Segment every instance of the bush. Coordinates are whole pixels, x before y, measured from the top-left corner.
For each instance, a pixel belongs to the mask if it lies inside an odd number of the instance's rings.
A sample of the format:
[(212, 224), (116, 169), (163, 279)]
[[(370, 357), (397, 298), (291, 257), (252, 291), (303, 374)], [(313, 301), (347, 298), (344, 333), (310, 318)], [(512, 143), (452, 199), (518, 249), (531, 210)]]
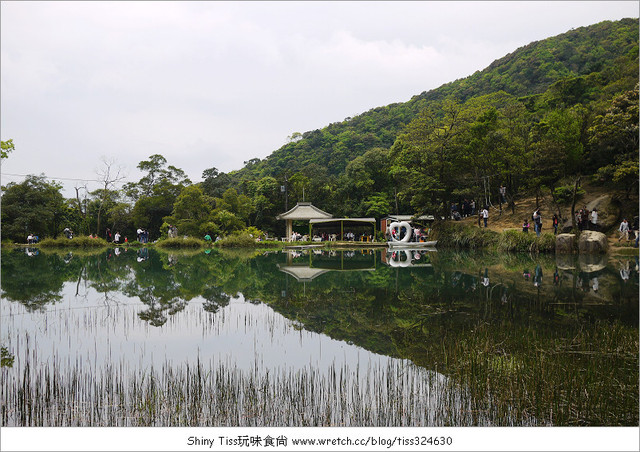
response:
[(250, 229), (246, 229), (239, 232), (235, 232), (232, 234), (227, 236), (215, 243), (219, 246), (224, 247), (280, 247), (282, 246), (281, 242), (275, 241), (257, 241), (257, 239), (260, 235), (256, 236)]
[(205, 244), (204, 240), (199, 239), (192, 237), (188, 237), (186, 238), (168, 238), (157, 242), (155, 246), (162, 248), (198, 248), (204, 246)]

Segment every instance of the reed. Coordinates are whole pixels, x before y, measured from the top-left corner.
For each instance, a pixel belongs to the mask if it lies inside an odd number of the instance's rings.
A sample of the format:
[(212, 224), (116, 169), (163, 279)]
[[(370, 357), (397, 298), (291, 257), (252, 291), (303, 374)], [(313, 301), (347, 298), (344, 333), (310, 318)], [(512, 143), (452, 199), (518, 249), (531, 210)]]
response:
[(23, 362), (23, 371), (15, 372), (2, 368), (0, 394), (4, 403), (0, 414), (2, 426), (350, 426), (405, 426), (460, 425), (471, 421), (459, 392), (458, 386), (442, 376), (418, 367), (406, 361), (393, 361), (385, 365), (370, 365), (365, 368), (333, 365), (324, 373), (313, 368), (265, 370), (256, 367), (252, 370), (241, 370), (229, 363), (205, 364), (201, 362), (176, 366), (166, 363), (159, 369), (130, 369), (124, 361), (88, 370), (79, 360), (65, 368), (58, 358), (40, 363), (36, 356), (28, 356)]
[(524, 233), (518, 230), (507, 230), (499, 232), (467, 225), (461, 225), (450, 222), (446, 222), (434, 227), (434, 238), (438, 240), (438, 248), (470, 249), (484, 249), (502, 252), (507, 251), (511, 252), (544, 253), (555, 252), (555, 235), (548, 233), (542, 234), (538, 237), (535, 233)]

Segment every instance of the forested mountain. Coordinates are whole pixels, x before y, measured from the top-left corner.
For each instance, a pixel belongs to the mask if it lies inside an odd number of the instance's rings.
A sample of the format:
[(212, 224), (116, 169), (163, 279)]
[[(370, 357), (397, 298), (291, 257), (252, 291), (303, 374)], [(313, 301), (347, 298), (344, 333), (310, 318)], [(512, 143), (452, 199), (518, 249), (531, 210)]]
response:
[[(638, 19), (625, 19), (579, 28), (520, 48), (470, 76), (417, 95), (407, 102), (383, 106), (319, 129), (292, 136), (291, 141), (262, 160), (252, 159), (241, 170), (215, 176), (222, 178), (217, 185), (215, 178), (206, 181), (204, 186), (234, 186), (238, 191), (254, 197), (257, 182), (264, 178), (275, 178), (274, 190), (287, 182), (289, 205), (301, 199), (304, 186), (306, 199), (335, 214), (352, 216), (378, 214), (395, 209), (397, 201), (401, 210), (415, 212), (432, 208), (444, 199), (427, 192), (420, 201), (411, 194), (417, 187), (406, 186), (409, 178), (423, 190), (428, 174), (410, 175), (422, 161), (398, 161), (404, 136), (416, 127), (426, 133), (426, 121), (431, 121), (432, 131), (453, 127), (447, 140), (448, 154), (468, 154), (465, 162), (452, 158), (450, 163), (459, 176), (460, 165), (475, 165), (469, 148), (472, 134), (484, 133), (480, 130), (484, 126), (486, 136), (476, 137), (476, 147), (511, 148), (510, 161), (500, 162), (498, 166), (508, 166), (531, 153), (534, 147), (538, 155), (555, 146), (572, 147), (568, 161), (547, 155), (547, 160), (557, 161), (564, 166), (551, 172), (558, 180), (577, 171), (578, 160), (590, 159), (589, 173), (595, 173), (599, 167), (595, 161), (603, 159), (587, 155), (595, 144), (588, 132), (598, 117), (611, 108), (614, 97), (633, 90), (638, 82)], [(496, 183), (509, 184), (512, 195), (522, 188), (523, 179), (536, 180), (546, 186), (553, 185), (540, 174), (529, 174), (525, 167), (517, 174), (500, 174)], [(471, 176), (479, 182), (483, 176), (496, 174), (499, 168), (484, 168)], [(457, 176), (443, 184), (449, 192), (461, 187)], [(493, 144), (480, 144), (477, 140), (495, 140)], [(465, 192), (474, 190), (472, 184), (465, 183)], [(406, 185), (399, 193), (393, 189), (400, 184)], [(439, 177), (431, 185), (443, 185)], [(447, 125), (447, 114), (453, 122)], [(425, 155), (426, 147), (418, 153)], [(429, 142), (436, 147), (432, 136)]]
[[(241, 169), (227, 173), (218, 172), (213, 161), (203, 172), (203, 183), (192, 184), (180, 169), (168, 164), (163, 156), (154, 154), (137, 166), (146, 174), (139, 182), (127, 184), (124, 191), (113, 189), (113, 181), (104, 180), (104, 188), (63, 202), (46, 196), (60, 189), (33, 176), (20, 184), (8, 184), (3, 198), (2, 235), (17, 240), (30, 230), (45, 237), (62, 233), (57, 223), (68, 225), (80, 233), (103, 232), (106, 224), (134, 236), (137, 227), (148, 228), (153, 238), (166, 233), (167, 224), (177, 225), (181, 234), (197, 236), (226, 234), (252, 226), (279, 236), (285, 227), (275, 216), (304, 199), (335, 216), (379, 218), (387, 214), (447, 213), (449, 204), (466, 198), (485, 203), (487, 190), (506, 185), (510, 203), (525, 195), (549, 195), (558, 205), (571, 199), (581, 180), (625, 190), (627, 196), (638, 193), (638, 19), (625, 19), (576, 29), (523, 47), (470, 76), (420, 94), (405, 102), (382, 106), (317, 130), (293, 134), (289, 142), (264, 159), (252, 159)], [(32, 195), (50, 208), (54, 221), (41, 225), (19, 200)]]

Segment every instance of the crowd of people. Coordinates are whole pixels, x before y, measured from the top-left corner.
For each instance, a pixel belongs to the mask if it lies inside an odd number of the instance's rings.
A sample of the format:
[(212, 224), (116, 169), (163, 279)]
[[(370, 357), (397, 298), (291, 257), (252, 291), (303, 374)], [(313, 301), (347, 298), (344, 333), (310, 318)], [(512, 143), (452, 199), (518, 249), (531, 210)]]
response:
[(458, 221), (464, 218), (471, 216), (476, 215), (476, 201), (472, 199), (470, 200), (466, 198), (458, 203), (451, 203), (451, 217), (453, 220)]
[(599, 227), (598, 220), (598, 212), (596, 208), (591, 211), (585, 206), (575, 213), (575, 220), (579, 230), (581, 231), (585, 230), (589, 230), (598, 231)]

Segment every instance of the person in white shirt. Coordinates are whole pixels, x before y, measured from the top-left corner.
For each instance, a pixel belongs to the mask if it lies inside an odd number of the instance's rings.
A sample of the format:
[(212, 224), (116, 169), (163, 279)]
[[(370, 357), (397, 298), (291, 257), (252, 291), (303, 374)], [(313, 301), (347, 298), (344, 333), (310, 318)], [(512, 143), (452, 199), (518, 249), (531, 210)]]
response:
[(629, 225), (626, 218), (624, 218), (619, 227), (620, 236), (618, 241), (620, 242), (621, 241), (624, 236), (628, 242), (629, 238)]
[(594, 208), (592, 212), (591, 213), (591, 229), (595, 231), (597, 231), (598, 230), (597, 225), (598, 216), (597, 209)]

